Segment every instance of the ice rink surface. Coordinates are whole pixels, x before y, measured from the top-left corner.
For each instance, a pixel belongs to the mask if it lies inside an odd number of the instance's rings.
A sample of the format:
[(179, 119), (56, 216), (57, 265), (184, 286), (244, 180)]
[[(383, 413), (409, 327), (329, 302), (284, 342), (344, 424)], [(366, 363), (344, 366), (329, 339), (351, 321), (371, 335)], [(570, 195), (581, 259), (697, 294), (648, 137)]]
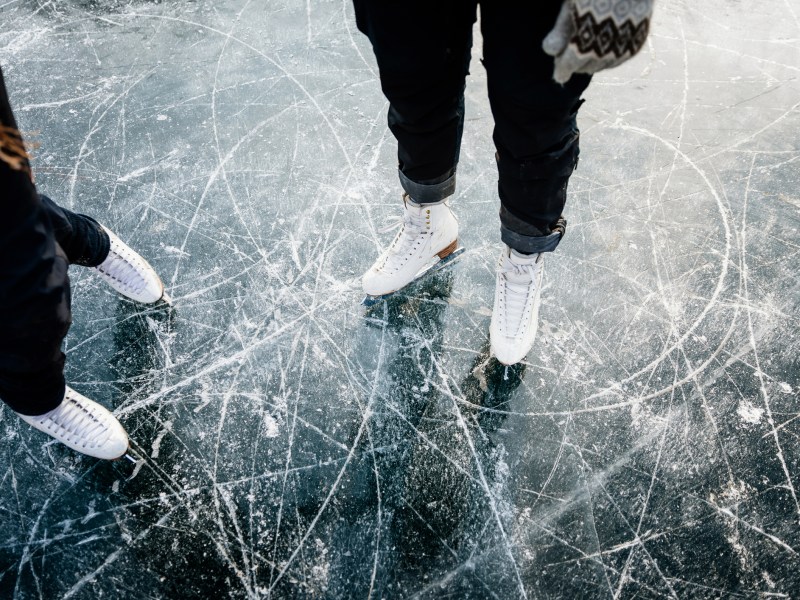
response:
[(525, 363), (507, 370), (486, 356), (499, 233), (492, 127), (477, 29), (455, 208), (466, 250), (459, 263), (367, 311), (361, 305), (360, 276), (391, 237), (378, 229), (398, 214), (400, 198), (394, 144), (369, 42), (357, 31), (349, 1), (191, 1), (0, 0), (0, 59), (21, 128), (34, 147), (38, 188), (72, 210), (95, 216), (135, 246), (160, 272), (175, 303), (172, 311), (140, 307), (119, 298), (87, 269), (72, 268), (74, 324), (66, 342), (67, 379), (74, 388), (113, 409), (129, 432), (137, 462), (104, 463), (75, 454), (28, 427), (3, 407), (0, 419), (0, 598), (176, 598), (800, 598), (800, 279), (800, 1), (657, 1), (652, 35), (642, 54), (622, 68), (596, 76), (581, 110), (582, 156), (570, 186), (567, 235), (556, 253), (547, 257), (539, 338)]

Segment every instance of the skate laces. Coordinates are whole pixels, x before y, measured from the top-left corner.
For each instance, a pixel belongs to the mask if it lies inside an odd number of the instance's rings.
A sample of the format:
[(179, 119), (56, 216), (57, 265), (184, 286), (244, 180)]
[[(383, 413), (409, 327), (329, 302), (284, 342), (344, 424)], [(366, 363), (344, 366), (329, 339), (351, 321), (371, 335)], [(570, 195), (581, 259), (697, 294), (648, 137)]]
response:
[(504, 256), (499, 272), (501, 283), (504, 287), (504, 319), (501, 323), (506, 334), (517, 336), (526, 320), (526, 308), (530, 299), (536, 292), (535, 288), (538, 273), (541, 268), (541, 260), (537, 255), (537, 260), (520, 263), (515, 262), (511, 257)]
[(63, 431), (62, 435), (66, 434), (81, 441), (84, 447), (90, 447), (99, 446), (105, 443), (111, 435), (111, 430), (95, 415), (68, 394), (60, 406), (40, 418), (40, 422), (50, 429), (48, 421)]
[(100, 270), (134, 292), (138, 293), (142, 291), (146, 285), (146, 281), (139, 273), (139, 271), (131, 258), (126, 255), (125, 248), (116, 243), (116, 241), (112, 241), (111, 247), (108, 258), (97, 268)]
[(398, 217), (380, 229), (379, 233), (386, 233), (399, 227), (401, 228), (388, 250), (387, 256), (382, 268), (392, 270), (399, 268), (404, 259), (411, 251), (416, 240), (426, 229), (427, 222), (425, 213), (421, 210), (406, 209), (402, 217)]

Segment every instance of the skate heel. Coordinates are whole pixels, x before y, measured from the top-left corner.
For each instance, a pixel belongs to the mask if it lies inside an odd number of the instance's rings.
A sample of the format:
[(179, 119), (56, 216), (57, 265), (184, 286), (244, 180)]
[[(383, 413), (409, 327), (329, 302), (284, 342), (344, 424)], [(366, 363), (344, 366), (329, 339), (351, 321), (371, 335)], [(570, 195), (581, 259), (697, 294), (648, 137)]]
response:
[(456, 249), (458, 240), (456, 239), (449, 245), (441, 251), (436, 254), (440, 259), (444, 259), (452, 254)]
[[(425, 268), (419, 272), (409, 284), (412, 284), (429, 274), (440, 270), (452, 264), (460, 256), (466, 251), (463, 247), (458, 247), (457, 239), (437, 254), (441, 260)], [(383, 295), (371, 295), (367, 294), (361, 304), (367, 307), (371, 307), (381, 301), (393, 296), (396, 292), (391, 292)]]

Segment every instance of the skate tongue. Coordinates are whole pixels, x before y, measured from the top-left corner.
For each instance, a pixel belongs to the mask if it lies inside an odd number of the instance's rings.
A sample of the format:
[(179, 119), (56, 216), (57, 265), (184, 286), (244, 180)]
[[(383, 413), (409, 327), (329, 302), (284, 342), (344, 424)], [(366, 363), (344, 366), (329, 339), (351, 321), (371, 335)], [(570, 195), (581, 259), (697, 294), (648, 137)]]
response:
[(506, 279), (508, 283), (522, 290), (527, 289), (528, 284), (532, 281), (533, 277), (529, 270), (529, 269), (511, 269), (505, 273)]
[(524, 283), (530, 281), (534, 276), (537, 261), (536, 259), (538, 255), (532, 255), (530, 261), (527, 257), (521, 259), (513, 255), (505, 258), (502, 269), (507, 280), (519, 283)]
[(538, 262), (541, 256), (540, 253), (529, 254), (525, 254), (511, 248), (509, 248), (509, 252), (508, 257), (510, 261), (514, 264), (521, 265), (534, 264)]

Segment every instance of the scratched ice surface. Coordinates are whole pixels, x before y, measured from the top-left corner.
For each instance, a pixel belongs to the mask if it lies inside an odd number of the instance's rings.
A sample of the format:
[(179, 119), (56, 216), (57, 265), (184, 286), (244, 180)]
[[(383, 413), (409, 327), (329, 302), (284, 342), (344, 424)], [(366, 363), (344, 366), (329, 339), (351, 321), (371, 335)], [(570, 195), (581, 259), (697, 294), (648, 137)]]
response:
[(68, 382), (115, 411), (129, 432), (137, 462), (103, 463), (74, 454), (26, 426), (5, 408), (0, 413), (0, 596), (6, 598), (800, 598), (800, 372), (798, 251), (800, 247), (800, 6), (796, 0), (659, 2), (650, 43), (635, 62), (595, 78), (580, 116), (583, 157), (571, 184), (567, 238), (547, 262), (540, 334), (525, 364), (506, 370), (487, 357), (487, 338), (499, 241), (490, 115), (477, 42), (467, 95), (467, 123), (455, 206), (467, 250), (460, 263), (367, 312), (360, 305), (360, 276), (390, 235), (378, 232), (400, 203), (394, 152), (371, 48), (356, 29), (349, 2), (170, 2), (5, 0), (0, 3), (0, 55), (21, 127), (34, 143), (38, 187), (69, 208), (97, 216), (141, 251), (160, 270), (176, 307), (169, 313), (120, 300), (87, 270), (73, 269), (74, 324), (66, 343)]

